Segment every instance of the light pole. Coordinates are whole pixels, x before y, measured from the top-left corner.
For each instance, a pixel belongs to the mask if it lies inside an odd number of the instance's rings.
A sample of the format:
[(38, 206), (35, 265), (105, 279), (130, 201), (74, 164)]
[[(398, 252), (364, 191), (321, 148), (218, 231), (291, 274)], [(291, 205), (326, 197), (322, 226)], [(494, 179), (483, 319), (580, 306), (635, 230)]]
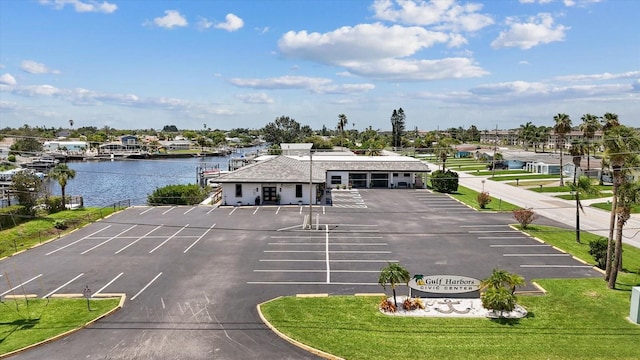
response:
[(309, 155), (309, 169), (310, 167), (309, 176), (309, 230), (312, 230), (312, 222), (313, 218), (312, 203), (313, 188), (312, 184), (313, 182), (312, 161), (312, 151), (310, 148)]
[(482, 193), (484, 193), (485, 187), (484, 188), (486, 180), (484, 179), (481, 180), (482, 186)]

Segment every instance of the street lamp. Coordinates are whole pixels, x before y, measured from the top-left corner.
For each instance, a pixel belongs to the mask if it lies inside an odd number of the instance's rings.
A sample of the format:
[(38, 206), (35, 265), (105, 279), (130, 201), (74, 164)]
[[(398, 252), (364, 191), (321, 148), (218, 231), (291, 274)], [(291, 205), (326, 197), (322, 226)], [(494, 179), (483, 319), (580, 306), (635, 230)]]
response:
[(482, 186), (482, 191), (484, 194), (484, 189), (486, 188), (484, 188), (486, 180), (484, 179), (481, 180)]
[(309, 176), (309, 230), (312, 230), (312, 224), (313, 216), (312, 218), (313, 213), (312, 208), (313, 188), (312, 184), (313, 182), (312, 161), (312, 151), (310, 148), (309, 155), (309, 169), (310, 167)]

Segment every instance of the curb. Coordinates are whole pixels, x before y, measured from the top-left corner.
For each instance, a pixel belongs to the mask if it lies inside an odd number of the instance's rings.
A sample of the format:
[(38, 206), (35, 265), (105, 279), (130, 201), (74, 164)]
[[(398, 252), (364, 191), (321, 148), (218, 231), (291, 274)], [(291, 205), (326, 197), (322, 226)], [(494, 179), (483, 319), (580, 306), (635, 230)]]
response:
[(261, 306), (268, 303), (282, 298), (284, 296), (280, 296), (258, 304), (256, 307), (258, 314), (265, 325), (272, 331), (281, 338), (298, 347), (302, 349), (325, 359), (334, 360), (346, 360), (342, 358), (331, 354), (330, 354), (297, 341), (284, 334), (274, 327), (264, 316), (261, 310)]
[[(120, 297), (119, 303), (116, 307), (96, 318), (78, 327), (44, 340), (4, 354), (0, 354), (0, 359), (3, 359), (33, 348), (49, 343), (70, 335), (87, 327), (98, 321), (111, 315), (122, 308), (126, 299), (126, 294), (122, 293), (123, 294), (100, 294), (95, 297), (98, 298), (109, 298)], [(54, 297), (58, 298), (72, 298), (85, 297), (81, 294), (69, 294), (72, 296), (66, 295), (60, 295)]]

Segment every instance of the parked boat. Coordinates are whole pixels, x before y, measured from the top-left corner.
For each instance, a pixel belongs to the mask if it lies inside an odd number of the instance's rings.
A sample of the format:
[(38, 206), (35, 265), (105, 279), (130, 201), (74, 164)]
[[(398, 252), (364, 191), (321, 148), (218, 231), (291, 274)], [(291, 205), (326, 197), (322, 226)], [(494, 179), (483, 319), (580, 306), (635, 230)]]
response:
[(49, 169), (55, 167), (60, 161), (52, 157), (35, 157), (26, 162), (20, 163), (21, 167), (31, 169)]

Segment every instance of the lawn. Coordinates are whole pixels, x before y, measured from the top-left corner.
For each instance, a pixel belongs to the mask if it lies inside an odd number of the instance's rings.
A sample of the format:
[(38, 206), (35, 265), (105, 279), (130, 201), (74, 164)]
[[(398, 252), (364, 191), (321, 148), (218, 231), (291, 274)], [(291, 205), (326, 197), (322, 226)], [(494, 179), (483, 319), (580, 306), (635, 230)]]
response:
[[(507, 358), (530, 359), (637, 359), (639, 351), (640, 326), (628, 322), (631, 286), (640, 286), (640, 249), (624, 245), (624, 268), (639, 273), (619, 273), (617, 290), (609, 290), (602, 278), (582, 279), (550, 279), (534, 280), (548, 292), (545, 296), (518, 296), (518, 303), (528, 309), (528, 316), (519, 320), (462, 319), (458, 318), (418, 318), (386, 316), (378, 311), (379, 297), (338, 296), (323, 298), (306, 298), (284, 297), (260, 306), (267, 320), (280, 331), (305, 344), (349, 360), (366, 359), (402, 359), (425, 358), (460, 359), (502, 359)], [(593, 264), (593, 259), (588, 253), (588, 242), (599, 236), (582, 232), (582, 244), (575, 243), (575, 233), (571, 230), (535, 225), (529, 225), (528, 233)]]
[[(601, 193), (596, 195), (580, 193), (580, 200), (585, 200), (603, 198), (611, 197), (613, 195), (610, 193)], [(554, 197), (566, 200), (575, 200), (575, 195), (569, 194), (564, 194), (560, 195), (557, 195)]]
[(526, 180), (551, 179), (559, 179), (560, 175), (535, 174), (527, 175), (524, 174), (520, 175), (509, 175), (497, 176), (490, 178), (490, 180), (499, 181), (503, 181), (522, 180)]
[(15, 300), (11, 299), (4, 299), (0, 304), (0, 355), (40, 342), (70, 330), (80, 328), (88, 322), (100, 317), (118, 306), (120, 299), (116, 298), (102, 299), (91, 299), (91, 312), (87, 308), (87, 303), (85, 299), (54, 299), (29, 299), (27, 303), (24, 299)]
[[(541, 188), (531, 188), (530, 190), (532, 191), (545, 193), (564, 192), (569, 192), (572, 190), (568, 184), (563, 186), (544, 186)], [(611, 197), (612, 186), (610, 185), (593, 185), (596, 187), (603, 193), (608, 193)]]
[[(11, 255), (19, 251), (26, 249), (55, 237), (58, 237), (67, 232), (95, 221), (108, 215), (116, 211), (112, 206), (105, 208), (87, 208), (68, 210), (40, 217), (12, 228), (0, 231), (0, 258)], [(55, 224), (62, 222), (68, 227), (63, 230), (55, 228)]]
[(304, 298), (286, 297), (261, 305), (261, 309), (266, 317), (278, 330), (310, 346), (350, 360), (367, 359), (503, 359), (507, 358), (528, 359), (638, 359), (640, 327), (625, 319), (629, 314), (629, 291), (609, 291), (603, 279), (572, 279), (568, 280), (542, 280), (536, 281), (548, 291), (547, 296), (518, 296), (518, 303), (528, 309), (528, 316), (519, 320), (495, 320), (483, 319), (391, 317), (378, 312), (379, 297), (338, 296), (325, 298)]
[(466, 187), (458, 185), (458, 192), (449, 195), (454, 198), (478, 210), (485, 211), (511, 211), (516, 210), (521, 208), (498, 198), (491, 197), (491, 202), (486, 205), (485, 209), (480, 209), (477, 199), (479, 193)]
[[(598, 203), (594, 203), (590, 205), (590, 206), (598, 208), (610, 212), (611, 210), (612, 205), (610, 201), (608, 202)], [(640, 205), (635, 205), (631, 207), (631, 213), (634, 214), (640, 213)]]

